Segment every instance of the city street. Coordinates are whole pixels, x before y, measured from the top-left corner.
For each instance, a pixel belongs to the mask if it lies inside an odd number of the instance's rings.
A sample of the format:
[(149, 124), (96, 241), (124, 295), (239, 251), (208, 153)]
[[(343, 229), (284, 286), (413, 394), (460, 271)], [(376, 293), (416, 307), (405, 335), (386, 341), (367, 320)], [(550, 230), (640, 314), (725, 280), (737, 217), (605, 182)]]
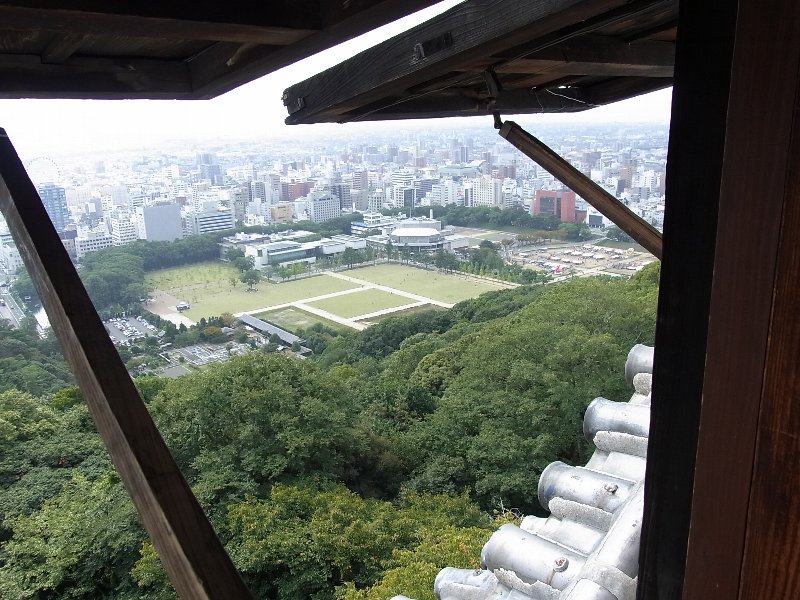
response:
[(14, 327), (18, 326), (24, 314), (23, 310), (18, 305), (6, 287), (2, 287), (0, 290), (0, 318), (2, 318), (10, 321)]

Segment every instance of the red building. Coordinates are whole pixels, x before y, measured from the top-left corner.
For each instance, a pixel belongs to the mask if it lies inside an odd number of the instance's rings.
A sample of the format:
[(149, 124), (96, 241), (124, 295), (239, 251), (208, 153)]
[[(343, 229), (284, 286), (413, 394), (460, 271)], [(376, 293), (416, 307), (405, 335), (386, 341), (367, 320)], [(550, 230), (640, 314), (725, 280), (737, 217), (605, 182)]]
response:
[(312, 182), (281, 182), (281, 201), (292, 201), (307, 195), (311, 190), (312, 186)]
[(531, 215), (553, 215), (563, 222), (573, 222), (577, 221), (576, 204), (576, 195), (573, 191), (567, 190), (537, 190), (531, 208)]

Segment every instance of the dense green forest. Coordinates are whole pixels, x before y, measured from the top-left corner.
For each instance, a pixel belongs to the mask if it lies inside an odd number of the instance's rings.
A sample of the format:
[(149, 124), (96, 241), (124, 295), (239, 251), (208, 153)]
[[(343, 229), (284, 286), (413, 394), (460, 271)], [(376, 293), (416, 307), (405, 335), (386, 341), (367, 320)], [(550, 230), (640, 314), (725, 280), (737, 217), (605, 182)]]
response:
[[(432, 579), (442, 566), (477, 567), (480, 549), (493, 530), (516, 511), (537, 513), (536, 491), (539, 472), (554, 459), (580, 464), (590, 451), (582, 436), (582, 415), (590, 400), (599, 395), (624, 401), (631, 393), (621, 372), (630, 346), (653, 341), (658, 274), (655, 264), (631, 280), (581, 279), (558, 285), (528, 286), (490, 293), (445, 309), (388, 319), (364, 331), (335, 336), (317, 330), (321, 354), (311, 361), (256, 351), (175, 380), (139, 377), (136, 383), (183, 472), (253, 592), (259, 598), (375, 600), (401, 593), (423, 600), (433, 600)], [(68, 387), (68, 375), (45, 341), (10, 370), (37, 363), (57, 379), (45, 388), (32, 388), (13, 380), (0, 391), (0, 597), (11, 599), (174, 598), (159, 562), (112, 467), (76, 389)], [(11, 339), (23, 334), (0, 328), (2, 348)]]

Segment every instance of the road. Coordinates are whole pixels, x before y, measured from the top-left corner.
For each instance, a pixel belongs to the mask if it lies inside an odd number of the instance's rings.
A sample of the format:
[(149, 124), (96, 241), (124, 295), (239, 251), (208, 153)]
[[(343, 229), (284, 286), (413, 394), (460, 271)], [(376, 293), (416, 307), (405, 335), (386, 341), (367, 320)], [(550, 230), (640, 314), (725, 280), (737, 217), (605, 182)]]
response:
[(14, 327), (18, 327), (24, 315), (24, 311), (22, 310), (9, 292), (7, 288), (0, 288), (0, 298), (5, 301), (5, 305), (0, 305), (0, 318), (6, 319), (10, 321)]

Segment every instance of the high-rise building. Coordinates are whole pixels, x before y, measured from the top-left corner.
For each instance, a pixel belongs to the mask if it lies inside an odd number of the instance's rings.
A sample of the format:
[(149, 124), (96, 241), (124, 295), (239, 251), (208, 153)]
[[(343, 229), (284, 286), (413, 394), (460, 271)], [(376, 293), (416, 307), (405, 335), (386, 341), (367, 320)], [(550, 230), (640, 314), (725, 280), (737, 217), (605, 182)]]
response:
[(235, 224), (233, 212), (229, 209), (221, 209), (211, 210), (205, 209), (191, 214), (191, 230), (195, 235), (199, 235), (219, 231), (224, 231), (234, 229)]
[(250, 196), (249, 201), (253, 203), (257, 199), (269, 206), (272, 202), (272, 191), (271, 187), (267, 182), (261, 181), (252, 181), (250, 184)]
[(501, 180), (497, 179), (478, 178), (472, 181), (471, 192), (471, 206), (483, 206), (504, 208), (504, 199)]
[(69, 223), (69, 214), (67, 206), (66, 195), (65, 189), (52, 183), (46, 183), (38, 188), (38, 192), (41, 198), (45, 208), (55, 228), (59, 233), (63, 232), (66, 227)]
[(170, 203), (139, 207), (137, 210), (139, 230), (139, 238), (151, 241), (173, 241), (182, 237), (181, 215), (180, 208), (177, 204)]
[(393, 187), (392, 190), (393, 206), (400, 208), (413, 208), (416, 203), (416, 189), (412, 187)]
[(339, 198), (329, 192), (313, 192), (307, 196), (307, 212), (309, 220), (313, 222), (318, 223), (332, 219), (341, 216), (341, 204)]

